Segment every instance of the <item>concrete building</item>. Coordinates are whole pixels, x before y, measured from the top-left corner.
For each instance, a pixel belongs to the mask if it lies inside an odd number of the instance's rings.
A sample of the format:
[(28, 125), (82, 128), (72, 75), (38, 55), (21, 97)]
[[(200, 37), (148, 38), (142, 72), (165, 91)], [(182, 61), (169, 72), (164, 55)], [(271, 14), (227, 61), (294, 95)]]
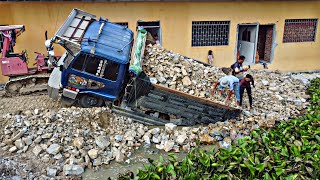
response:
[[(18, 38), (15, 51), (28, 50), (30, 62), (34, 61), (33, 52), (38, 51), (45, 53), (44, 40), (44, 32), (48, 31), (49, 37), (53, 35), (74, 7), (108, 19), (112, 22), (120, 23), (127, 26), (134, 31), (138, 25), (145, 26), (153, 35), (157, 34), (163, 47), (172, 50), (181, 54), (208, 63), (207, 57), (209, 49), (213, 51), (215, 66), (229, 66), (235, 61), (237, 54), (246, 55), (246, 64), (250, 64), (255, 68), (262, 68), (261, 63), (266, 63), (271, 70), (289, 71), (320, 70), (320, 32), (319, 28), (320, 8), (320, 1), (307, 1), (303, 0), (289, 1), (275, 0), (271, 1), (261, 0), (251, 1), (241, 0), (212, 0), (187, 2), (183, 0), (171, 2), (164, 0), (153, 0), (145, 1), (125, 0), (102, 1), (96, 2), (85, 0), (87, 2), (75, 1), (8, 2), (0, 2), (0, 24), (24, 24), (27, 31)], [(0, 75), (0, 83), (7, 79)], [(59, 48), (58, 53), (64, 52)]]

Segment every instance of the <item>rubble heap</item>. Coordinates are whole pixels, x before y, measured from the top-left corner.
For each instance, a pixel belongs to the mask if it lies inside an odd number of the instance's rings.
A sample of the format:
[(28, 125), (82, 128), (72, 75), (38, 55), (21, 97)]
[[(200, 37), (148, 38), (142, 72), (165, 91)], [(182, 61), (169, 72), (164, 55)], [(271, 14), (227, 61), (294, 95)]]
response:
[[(180, 55), (167, 50), (158, 45), (149, 45), (146, 49), (147, 52), (144, 58), (144, 71), (150, 76), (152, 81), (167, 87), (181, 91), (204, 98), (208, 98), (219, 103), (224, 103), (225, 97), (221, 97), (217, 94), (211, 95), (210, 92), (215, 81), (224, 76), (225, 75), (220, 68), (203, 64), (192, 59)], [(259, 121), (267, 118), (277, 120), (284, 120), (299, 115), (301, 111), (308, 106), (307, 100), (308, 96), (305, 91), (306, 87), (299, 79), (297, 75), (290, 73), (282, 73), (274, 71), (264, 70), (250, 70), (246, 73), (250, 73), (255, 78), (255, 88), (253, 88), (253, 95), (255, 112), (251, 112), (244, 110), (245, 115), (252, 117), (254, 120)], [(244, 108), (248, 103), (248, 99), (245, 91), (244, 102)], [(317, 77), (319, 74), (313, 76), (309, 76), (310, 79)], [(230, 105), (235, 107), (235, 101)]]
[[(57, 111), (45, 109), (36, 109), (33, 111), (27, 110), (15, 115), (7, 114), (2, 117), (4, 121), (7, 121), (6, 125), (0, 132), (0, 142), (1, 151), (5, 151), (14, 154), (33, 156), (44, 164), (45, 174), (50, 177), (54, 177), (60, 175), (79, 175), (83, 173), (85, 168), (95, 168), (104, 164), (108, 164), (113, 160), (118, 162), (122, 162), (131, 157), (132, 150), (141, 146), (149, 147), (154, 143), (157, 149), (162, 149), (167, 152), (172, 151), (179, 152), (181, 149), (186, 151), (195, 146), (195, 140), (201, 138), (199, 135), (209, 131), (208, 127), (200, 128), (183, 127), (182, 129), (178, 129), (176, 125), (170, 123), (165, 125), (165, 129), (155, 128), (150, 128), (141, 124), (135, 123), (131, 119), (115, 115), (107, 108), (98, 108), (86, 109), (73, 107), (71, 108), (63, 108)], [(216, 140), (212, 137), (203, 137), (203, 142), (211, 144)], [(221, 136), (220, 140), (224, 139)]]

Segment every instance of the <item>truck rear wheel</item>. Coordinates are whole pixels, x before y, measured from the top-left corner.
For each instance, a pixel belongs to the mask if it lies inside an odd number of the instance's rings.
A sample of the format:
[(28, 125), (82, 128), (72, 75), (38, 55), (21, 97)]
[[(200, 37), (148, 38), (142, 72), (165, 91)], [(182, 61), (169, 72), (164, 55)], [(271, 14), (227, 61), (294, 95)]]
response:
[(103, 105), (103, 101), (102, 99), (95, 96), (85, 95), (83, 95), (79, 100), (79, 102), (80, 106), (86, 108), (97, 107), (101, 107)]

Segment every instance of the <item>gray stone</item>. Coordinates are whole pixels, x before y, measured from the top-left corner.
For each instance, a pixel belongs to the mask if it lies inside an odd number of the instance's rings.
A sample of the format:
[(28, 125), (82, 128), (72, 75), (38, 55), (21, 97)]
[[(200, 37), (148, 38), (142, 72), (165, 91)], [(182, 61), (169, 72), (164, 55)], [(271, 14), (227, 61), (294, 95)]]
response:
[(27, 120), (24, 120), (24, 124), (28, 127), (32, 126), (31, 125), (31, 122)]
[(102, 164), (102, 160), (101, 157), (96, 158), (98, 159), (94, 159), (93, 164), (93, 166), (100, 166)]
[(21, 123), (22, 122), (22, 118), (21, 115), (15, 115), (16, 121), (17, 123)]
[(147, 144), (151, 144), (150, 138), (150, 134), (146, 133), (143, 137), (144, 142)]
[(165, 125), (165, 131), (170, 134), (172, 134), (176, 129), (177, 127), (178, 126), (172, 123), (168, 123), (166, 124)]
[(265, 86), (266, 86), (270, 83), (268, 81), (264, 80), (262, 80), (262, 84)]
[(92, 149), (88, 151), (88, 154), (91, 159), (96, 159), (98, 156), (98, 150), (96, 149)]
[(181, 70), (183, 76), (187, 76), (188, 75), (187, 71), (183, 68)]
[(115, 158), (116, 162), (123, 162), (125, 157), (123, 153), (121, 151), (117, 149), (113, 149), (113, 154)]
[(54, 159), (58, 160), (62, 158), (63, 158), (62, 154), (60, 153), (58, 154), (53, 157)]
[(84, 172), (84, 168), (82, 166), (78, 165), (74, 165), (66, 164), (65, 166), (64, 164), (63, 171), (65, 175), (80, 175)]
[(48, 167), (47, 170), (47, 175), (50, 177), (55, 177), (57, 174), (57, 169), (52, 167)]
[(121, 135), (116, 135), (115, 138), (116, 142), (121, 142), (123, 140), (123, 136)]
[(34, 112), (35, 115), (38, 115), (39, 113), (39, 109), (35, 109)]
[(192, 83), (189, 77), (187, 76), (185, 76), (182, 80), (183, 85), (186, 86), (190, 86)]
[(218, 141), (222, 141), (223, 139), (223, 137), (221, 136), (215, 136), (215, 139)]
[(144, 129), (142, 128), (138, 128), (137, 130), (138, 134), (140, 137), (144, 135), (145, 133)]
[(20, 132), (16, 134), (12, 139), (12, 141), (15, 141), (19, 139), (23, 136), (26, 131), (27, 133), (27, 128), (23, 128), (23, 129), (19, 131)]
[(158, 144), (160, 141), (157, 137), (153, 136), (152, 138), (152, 142), (156, 144)]
[(176, 138), (176, 142), (180, 145), (183, 145), (185, 141), (187, 138), (187, 136), (185, 135), (178, 135), (177, 140)]
[(81, 149), (82, 148), (84, 144), (84, 140), (83, 137), (78, 137), (74, 139), (73, 144), (73, 145), (79, 149)]
[(38, 136), (34, 141), (34, 143), (38, 144), (42, 141), (42, 137), (40, 136)]
[(162, 77), (157, 77), (157, 80), (161, 83), (167, 82), (166, 81), (166, 79), (165, 78), (161, 76)]
[(167, 152), (171, 151), (173, 149), (174, 143), (173, 141), (166, 141), (164, 144), (164, 148), (163, 149)]
[(226, 149), (230, 147), (231, 145), (223, 141), (219, 141), (219, 145), (221, 149), (222, 148)]
[(105, 136), (98, 136), (95, 140), (96, 145), (99, 147), (104, 150), (106, 148), (110, 145), (109, 139)]
[(26, 145), (31, 145), (32, 143), (32, 136), (27, 136), (29, 137), (23, 138), (22, 139)]
[(43, 149), (42, 150), (41, 146), (37, 145), (33, 148), (32, 152), (37, 156), (41, 153)]
[(27, 116), (31, 116), (32, 114), (33, 113), (29, 110), (28, 110), (23, 113)]
[(25, 145), (23, 141), (21, 140), (23, 139), (20, 139), (16, 140), (14, 144), (15, 144), (15, 146), (19, 149), (23, 149), (23, 148)]
[(42, 134), (42, 139), (48, 139), (52, 137), (52, 133), (47, 133), (43, 135)]
[(302, 106), (302, 101), (299, 99), (295, 99), (297, 100), (294, 100), (295, 105), (298, 106)]
[(151, 134), (156, 135), (160, 134), (160, 128), (155, 128), (151, 129)]
[(10, 148), (9, 151), (9, 152), (13, 153), (17, 151), (19, 149), (15, 146), (14, 146)]
[(158, 144), (157, 143), (156, 148), (161, 150), (164, 149), (164, 144)]
[(269, 90), (274, 91), (274, 92), (279, 90), (279, 88), (277, 87), (269, 87)]
[(61, 148), (61, 146), (57, 144), (52, 144), (47, 148), (47, 152), (50, 154), (55, 155), (60, 152)]

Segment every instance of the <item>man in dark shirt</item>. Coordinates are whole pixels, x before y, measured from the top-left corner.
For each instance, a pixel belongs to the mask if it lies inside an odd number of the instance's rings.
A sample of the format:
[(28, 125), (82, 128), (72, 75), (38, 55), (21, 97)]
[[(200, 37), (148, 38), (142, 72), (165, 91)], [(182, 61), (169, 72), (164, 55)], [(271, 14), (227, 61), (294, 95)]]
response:
[(251, 110), (252, 108), (252, 94), (250, 82), (254, 88), (254, 82), (253, 77), (249, 74), (247, 74), (240, 82), (240, 106), (242, 105), (243, 99), (243, 95), (245, 88), (246, 90), (249, 98), (250, 108)]
[(244, 76), (243, 73), (244, 72), (248, 70), (248, 68), (243, 68), (243, 63), (245, 59), (245, 56), (241, 55), (237, 61), (236, 63), (235, 61), (235, 63), (231, 65), (232, 71), (233, 69), (232, 74), (235, 76), (240, 80), (243, 79)]

